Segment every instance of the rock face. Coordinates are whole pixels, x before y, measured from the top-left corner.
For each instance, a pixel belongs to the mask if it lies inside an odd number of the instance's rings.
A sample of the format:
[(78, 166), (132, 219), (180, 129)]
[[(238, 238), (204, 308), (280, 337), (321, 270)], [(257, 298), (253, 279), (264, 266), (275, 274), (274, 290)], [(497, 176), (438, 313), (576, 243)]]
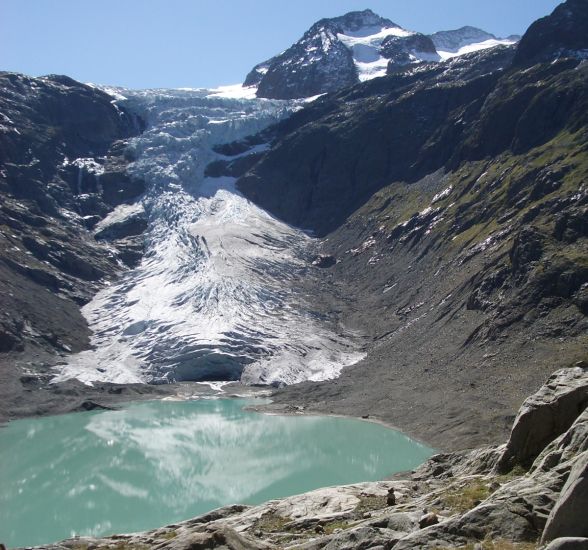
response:
[(552, 14), (533, 23), (521, 41), (517, 53), (515, 61), (518, 65), (527, 65), (551, 58), (554, 54), (562, 56), (573, 56), (585, 59), (588, 55), (588, 50), (586, 46), (586, 37), (588, 33), (588, 6), (584, 0), (567, 0), (556, 8)]
[(576, 537), (562, 537), (552, 541), (550, 544), (545, 547), (545, 550), (588, 550), (588, 538)]
[(358, 82), (358, 74), (354, 62), (352, 52), (339, 38), (339, 34), (360, 32), (365, 28), (399, 28), (394, 23), (378, 16), (369, 10), (362, 12), (351, 12), (342, 17), (320, 20), (307, 31), (300, 40), (281, 54), (256, 66), (245, 79), (244, 86), (258, 85), (258, 97), (285, 99), (307, 97), (340, 89)]
[(516, 419), (504, 452), (498, 464), (499, 470), (506, 471), (517, 465), (528, 466), (551, 441), (567, 430), (578, 417), (588, 407), (588, 368), (579, 366), (574, 368), (566, 369), (556, 372), (538, 392), (527, 399), (521, 408)]
[[(588, 453), (588, 411), (574, 417), (570, 427), (562, 434), (555, 428), (550, 435), (551, 443), (543, 448), (528, 472), (520, 471), (506, 476), (497, 474), (495, 468), (505, 446), (483, 448), (472, 451), (435, 456), (404, 479), (326, 488), (252, 507), (234, 506), (220, 509), (201, 517), (148, 532), (101, 539), (81, 537), (45, 547), (52, 549), (78, 548), (84, 546), (102, 550), (115, 544), (124, 546), (182, 550), (191, 548), (270, 549), (286, 548), (323, 549), (398, 549), (496, 547), (527, 548), (543, 534), (544, 542), (559, 537), (548, 547), (554, 549), (584, 549), (586, 542), (586, 473)], [(567, 392), (563, 386), (554, 389), (553, 380), (564, 376), (562, 371), (554, 374), (537, 395), (552, 394), (554, 404), (565, 401)], [(588, 390), (588, 380), (585, 375), (578, 383)]]
[[(409, 71), (392, 76), (385, 80), (369, 82), (359, 91), (352, 90), (317, 102), (301, 113), (292, 117), (284, 125), (286, 130), (275, 143), (270, 155), (266, 155), (239, 182), (239, 187), (252, 198), (285, 220), (323, 235), (339, 225), (376, 190), (389, 182), (408, 178), (417, 179), (415, 154), (427, 144), (432, 148), (431, 138), (446, 133), (439, 128), (452, 119), (450, 113), (475, 101), (481, 101), (492, 87), (491, 77), (481, 78), (470, 70), (477, 60), (469, 58), (442, 66), (426, 66), (417, 71)], [(448, 148), (437, 155), (451, 156), (450, 141), (441, 140), (435, 145)], [(494, 66), (495, 52), (481, 59), (480, 63)], [(500, 51), (502, 66), (508, 63), (509, 56)], [(305, 163), (293, 163), (292, 158), (305, 158)], [(420, 114), (419, 123), (414, 124), (417, 109)], [(346, 105), (355, 101), (355, 108), (351, 110)]]
[(381, 17), (369, 10), (352, 12), (340, 17), (320, 20), (309, 29), (300, 40), (282, 53), (255, 66), (245, 79), (244, 86), (257, 86), (257, 97), (281, 99), (303, 98), (339, 90), (357, 83), (398, 71), (404, 67), (425, 62), (439, 62), (442, 58), (434, 41), (447, 50), (444, 57), (460, 54), (460, 48), (471, 46), (471, 50), (486, 48), (501, 44), (513, 44), (516, 40), (501, 40), (481, 30), (467, 27), (454, 31), (441, 32), (431, 36), (406, 30), (389, 20)]
[(3, 395), (0, 416), (9, 400), (17, 400), (21, 389), (11, 352), (55, 355), (78, 351), (88, 346), (88, 328), (78, 308), (89, 301), (104, 279), (118, 274), (131, 249), (140, 254), (140, 236), (133, 241), (112, 241), (113, 246), (96, 240), (90, 230), (116, 206), (132, 200), (143, 191), (143, 182), (131, 180), (125, 172), (129, 159), (125, 158), (123, 141), (143, 130), (141, 120), (123, 109), (116, 108), (108, 94), (63, 76), (32, 78), (13, 73), (0, 73), (0, 214), (0, 354), (0, 377)]
[[(588, 201), (584, 150), (588, 128), (587, 64), (554, 51), (550, 60), (521, 69), (513, 63), (514, 48), (497, 48), (464, 56), (443, 63), (422, 65), (321, 98), (276, 127), (271, 145), (236, 183), (245, 195), (280, 218), (323, 236), (321, 254), (333, 256), (339, 261), (324, 272), (324, 287), (316, 307), (341, 311), (340, 318), (367, 337), (367, 359), (343, 371), (336, 386), (323, 384), (286, 388), (274, 399), (299, 403), (319, 411), (376, 415), (417, 434), (424, 429), (438, 447), (449, 448), (457, 431), (473, 444), (488, 440), (488, 429), (505, 432), (520, 399), (557, 365), (572, 365), (586, 356), (586, 293), (588, 277), (584, 223)], [(436, 418), (450, 416), (442, 431), (414, 418), (415, 408)], [(348, 308), (328, 296), (332, 291), (345, 298)], [(471, 414), (462, 413), (452, 403), (464, 403)]]
[(588, 523), (586, 519), (586, 510), (588, 510), (588, 451), (583, 453), (578, 457), (558, 500), (549, 517), (541, 540), (548, 541), (561, 537), (571, 536), (588, 538)]
[(140, 194), (143, 189), (141, 182), (131, 182), (124, 172), (127, 163), (120, 142), (142, 130), (140, 120), (123, 110), (116, 108), (107, 94), (63, 76), (51, 76), (35, 79), (12, 73), (1, 73), (0, 109), (3, 114), (0, 137), (0, 193), (3, 199), (0, 214), (2, 257), (0, 264), (3, 282), (11, 291), (2, 295), (3, 318), (0, 322), (4, 351), (23, 349), (27, 342), (49, 349), (78, 350), (87, 345), (85, 324), (77, 310), (96, 290), (98, 281), (120, 269), (112, 251), (100, 245), (87, 230), (116, 206)]

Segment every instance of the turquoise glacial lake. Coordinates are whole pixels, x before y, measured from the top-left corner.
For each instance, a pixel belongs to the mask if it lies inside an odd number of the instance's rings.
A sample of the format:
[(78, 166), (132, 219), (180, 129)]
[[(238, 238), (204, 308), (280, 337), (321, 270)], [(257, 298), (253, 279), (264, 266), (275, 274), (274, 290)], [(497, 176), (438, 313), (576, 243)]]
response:
[(303, 416), (270, 416), (244, 410), (253, 400), (209, 399), (189, 401), (156, 401), (134, 404), (117, 411), (97, 411), (14, 421), (0, 429), (0, 538), (8, 547), (38, 545), (53, 542), (76, 535), (103, 535), (141, 531), (188, 519), (224, 505), (236, 503), (256, 504), (326, 486), (382, 479), (389, 475), (416, 467), (432, 454), (432, 450), (398, 432), (377, 424), (347, 418)]

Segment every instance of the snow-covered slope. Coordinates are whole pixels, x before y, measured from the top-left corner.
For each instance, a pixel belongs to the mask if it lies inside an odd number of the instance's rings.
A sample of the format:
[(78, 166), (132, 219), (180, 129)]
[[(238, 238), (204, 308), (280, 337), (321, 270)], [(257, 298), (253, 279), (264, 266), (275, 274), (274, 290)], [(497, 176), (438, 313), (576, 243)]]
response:
[(123, 91), (125, 106), (145, 116), (149, 126), (142, 135), (131, 140), (129, 148), (137, 160), (130, 165), (130, 174), (145, 179), (149, 188), (139, 206), (122, 206), (112, 215), (113, 223), (144, 210), (147, 218), (146, 252), (140, 264), (97, 295), (83, 310), (93, 331), (94, 349), (74, 356), (62, 370), (59, 379), (75, 377), (87, 382), (102, 380), (121, 382), (241, 379), (247, 382), (276, 383), (326, 379), (337, 375), (343, 366), (354, 362), (361, 357), (346, 337), (334, 334), (313, 316), (312, 309), (302, 294), (300, 280), (313, 276), (307, 260), (312, 238), (300, 230), (282, 223), (244, 198), (235, 188), (233, 178), (205, 178), (205, 165), (220, 156), (212, 150), (213, 145), (233, 141), (263, 129), (297, 107), (294, 103), (255, 99), (233, 99), (244, 90), (222, 89), (213, 91), (191, 90)]
[(455, 30), (437, 32), (430, 36), (441, 59), (444, 60), (469, 53), (502, 45), (511, 45), (516, 43), (521, 37), (515, 36), (507, 38), (499, 38), (476, 27), (466, 26)]
[(428, 61), (438, 61), (439, 58), (426, 37), (417, 33), (405, 30), (398, 26), (388, 26), (384, 24), (372, 26), (364, 26), (356, 30), (345, 28), (336, 37), (351, 51), (354, 63), (357, 69), (358, 77), (361, 82), (386, 74), (389, 62), (392, 58), (396, 64), (403, 65), (413, 62)]

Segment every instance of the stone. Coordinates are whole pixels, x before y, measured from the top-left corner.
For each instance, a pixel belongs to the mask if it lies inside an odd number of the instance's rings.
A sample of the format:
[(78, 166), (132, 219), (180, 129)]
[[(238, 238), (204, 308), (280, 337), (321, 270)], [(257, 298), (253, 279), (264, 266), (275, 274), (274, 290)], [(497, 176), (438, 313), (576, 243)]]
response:
[(419, 520), (419, 527), (422, 529), (435, 525), (439, 523), (439, 519), (436, 513), (431, 512), (422, 516)]
[(331, 255), (318, 255), (313, 259), (312, 264), (313, 266), (321, 268), (328, 268), (334, 266), (337, 262), (336, 258)]
[(562, 537), (556, 539), (549, 543), (549, 545), (545, 547), (545, 550), (588, 550), (588, 538), (572, 537)]
[(582, 367), (574, 367), (570, 369), (562, 369), (553, 374), (537, 392), (526, 400), (516, 417), (510, 437), (503, 454), (498, 463), (497, 470), (501, 472), (508, 471), (517, 464), (528, 466), (550, 442), (568, 429), (588, 404), (588, 370)]
[(561, 537), (588, 537), (588, 451), (583, 453), (578, 457), (558, 500), (549, 517), (542, 538), (544, 542)]

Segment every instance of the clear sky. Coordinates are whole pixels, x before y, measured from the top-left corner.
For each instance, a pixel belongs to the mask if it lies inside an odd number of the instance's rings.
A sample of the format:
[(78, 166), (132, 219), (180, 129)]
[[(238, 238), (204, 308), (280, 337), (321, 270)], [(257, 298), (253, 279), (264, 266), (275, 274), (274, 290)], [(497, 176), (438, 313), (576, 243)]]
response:
[(254, 65), (282, 51), (298, 39), (309, 26), (320, 18), (341, 15), (349, 11), (368, 8), (408, 29), (428, 33), (472, 24), (500, 36), (523, 33), (534, 20), (550, 13), (559, 2), (555, 0), (0, 0), (0, 70), (18, 71), (35, 76), (51, 73), (65, 74), (82, 81), (138, 88), (157, 87), (209, 87), (240, 82)]

